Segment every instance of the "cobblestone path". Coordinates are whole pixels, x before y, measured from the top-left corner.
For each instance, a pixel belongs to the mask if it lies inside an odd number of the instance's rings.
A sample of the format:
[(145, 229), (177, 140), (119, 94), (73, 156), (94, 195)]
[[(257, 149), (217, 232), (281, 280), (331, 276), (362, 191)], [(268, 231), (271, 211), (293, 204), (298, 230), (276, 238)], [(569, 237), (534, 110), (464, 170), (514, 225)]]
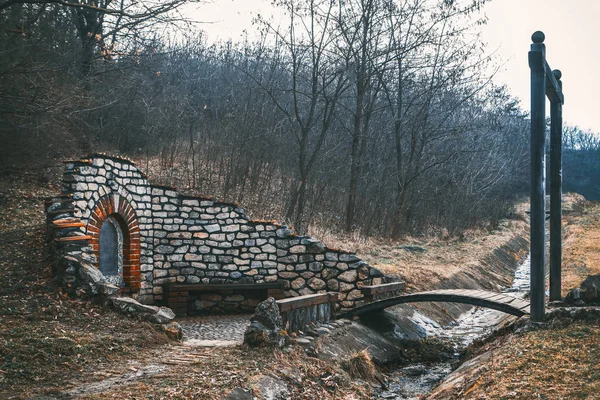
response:
[(189, 345), (204, 346), (224, 346), (242, 344), (245, 331), (250, 322), (251, 314), (237, 314), (235, 315), (216, 315), (189, 317), (176, 320), (182, 327), (185, 344)]

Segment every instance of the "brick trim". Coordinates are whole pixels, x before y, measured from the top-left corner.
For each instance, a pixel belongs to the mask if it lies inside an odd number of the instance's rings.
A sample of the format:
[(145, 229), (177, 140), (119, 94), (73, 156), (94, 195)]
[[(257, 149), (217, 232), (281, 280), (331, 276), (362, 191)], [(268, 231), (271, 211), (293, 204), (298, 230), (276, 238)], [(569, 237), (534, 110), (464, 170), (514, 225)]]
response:
[(89, 242), (96, 257), (95, 267), (99, 269), (100, 249), (100, 230), (102, 225), (107, 218), (111, 216), (117, 221), (123, 234), (123, 278), (125, 285), (122, 292), (139, 292), (141, 284), (140, 267), (141, 263), (140, 242), (140, 231), (135, 212), (132, 207), (126, 199), (118, 194), (113, 193), (102, 197), (98, 200), (94, 209), (91, 214), (87, 227), (87, 233), (91, 238)]

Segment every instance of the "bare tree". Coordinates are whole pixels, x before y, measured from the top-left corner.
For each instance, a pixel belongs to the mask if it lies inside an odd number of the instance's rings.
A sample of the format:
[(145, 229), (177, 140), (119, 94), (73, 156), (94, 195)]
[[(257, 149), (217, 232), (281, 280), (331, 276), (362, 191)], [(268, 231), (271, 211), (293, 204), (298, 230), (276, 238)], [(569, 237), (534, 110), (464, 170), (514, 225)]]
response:
[(333, 31), (334, 2), (329, 0), (309, 0), (304, 3), (290, 0), (276, 2), (289, 16), (288, 27), (284, 30), (278, 29), (263, 21), (269, 33), (273, 35), (278, 46), (275, 50), (283, 56), (278, 62), (285, 66), (286, 80), (282, 82), (264, 81), (258, 82), (267, 92), (278, 108), (286, 117), (293, 131), (297, 149), (297, 180), (292, 188), (291, 196), (286, 213), (286, 219), (292, 222), (301, 232), (307, 228), (304, 215), (307, 198), (308, 183), (313, 169), (320, 156), (325, 140), (333, 125), (339, 100), (346, 89), (348, 79), (345, 73), (346, 66), (338, 62), (334, 46), (337, 32)]

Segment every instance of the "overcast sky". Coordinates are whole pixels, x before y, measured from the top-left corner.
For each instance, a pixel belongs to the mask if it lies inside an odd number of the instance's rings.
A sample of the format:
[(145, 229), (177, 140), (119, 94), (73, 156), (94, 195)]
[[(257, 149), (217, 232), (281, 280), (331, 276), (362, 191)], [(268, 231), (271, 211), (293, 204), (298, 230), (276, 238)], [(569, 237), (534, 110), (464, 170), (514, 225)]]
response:
[[(551, 67), (562, 71), (565, 100), (563, 111), (565, 123), (600, 132), (600, 99), (595, 98), (600, 92), (600, 80), (597, 76), (600, 34), (600, 0), (491, 0), (485, 7), (485, 12), (489, 19), (487, 25), (483, 27), (483, 40), (489, 43), (489, 51), (496, 51), (496, 60), (505, 60), (495, 82), (507, 84), (512, 94), (520, 98), (522, 109), (529, 110), (529, 72), (527, 57), (532, 33), (540, 29), (546, 34), (547, 60)], [(193, 14), (199, 20), (210, 23), (201, 25), (211, 40), (222, 39), (237, 40), (242, 37), (244, 30), (253, 31), (252, 18), (259, 13), (269, 16), (274, 13), (269, 0), (213, 0), (212, 3), (201, 5)]]

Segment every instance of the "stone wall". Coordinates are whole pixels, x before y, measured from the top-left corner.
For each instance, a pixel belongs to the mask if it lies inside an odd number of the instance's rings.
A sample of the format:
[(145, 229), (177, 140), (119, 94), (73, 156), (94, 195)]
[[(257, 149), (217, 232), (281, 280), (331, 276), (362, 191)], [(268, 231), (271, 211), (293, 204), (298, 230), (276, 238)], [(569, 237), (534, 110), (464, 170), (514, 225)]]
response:
[[(80, 253), (98, 267), (100, 254), (99, 230), (109, 216), (118, 222), (123, 238), (123, 292), (129, 293), (144, 304), (164, 304), (166, 285), (178, 283), (256, 283), (284, 281), (285, 297), (329, 291), (341, 292), (341, 308), (351, 308), (363, 298), (360, 290), (362, 286), (382, 283), (383, 275), (352, 254), (329, 248), (312, 238), (295, 235), (290, 228), (271, 222), (250, 220), (243, 210), (236, 205), (181, 194), (174, 188), (152, 185), (130, 160), (96, 154), (79, 160), (66, 163), (62, 203), (51, 203), (48, 209), (56, 220), (61, 218), (81, 222), (81, 226), (67, 231), (66, 236), (79, 237), (74, 243), (80, 243)], [(210, 307), (210, 302), (196, 302), (199, 308)], [(55, 212), (71, 207), (72, 212), (62, 215)], [(243, 301), (242, 296), (229, 296), (236, 301)]]

